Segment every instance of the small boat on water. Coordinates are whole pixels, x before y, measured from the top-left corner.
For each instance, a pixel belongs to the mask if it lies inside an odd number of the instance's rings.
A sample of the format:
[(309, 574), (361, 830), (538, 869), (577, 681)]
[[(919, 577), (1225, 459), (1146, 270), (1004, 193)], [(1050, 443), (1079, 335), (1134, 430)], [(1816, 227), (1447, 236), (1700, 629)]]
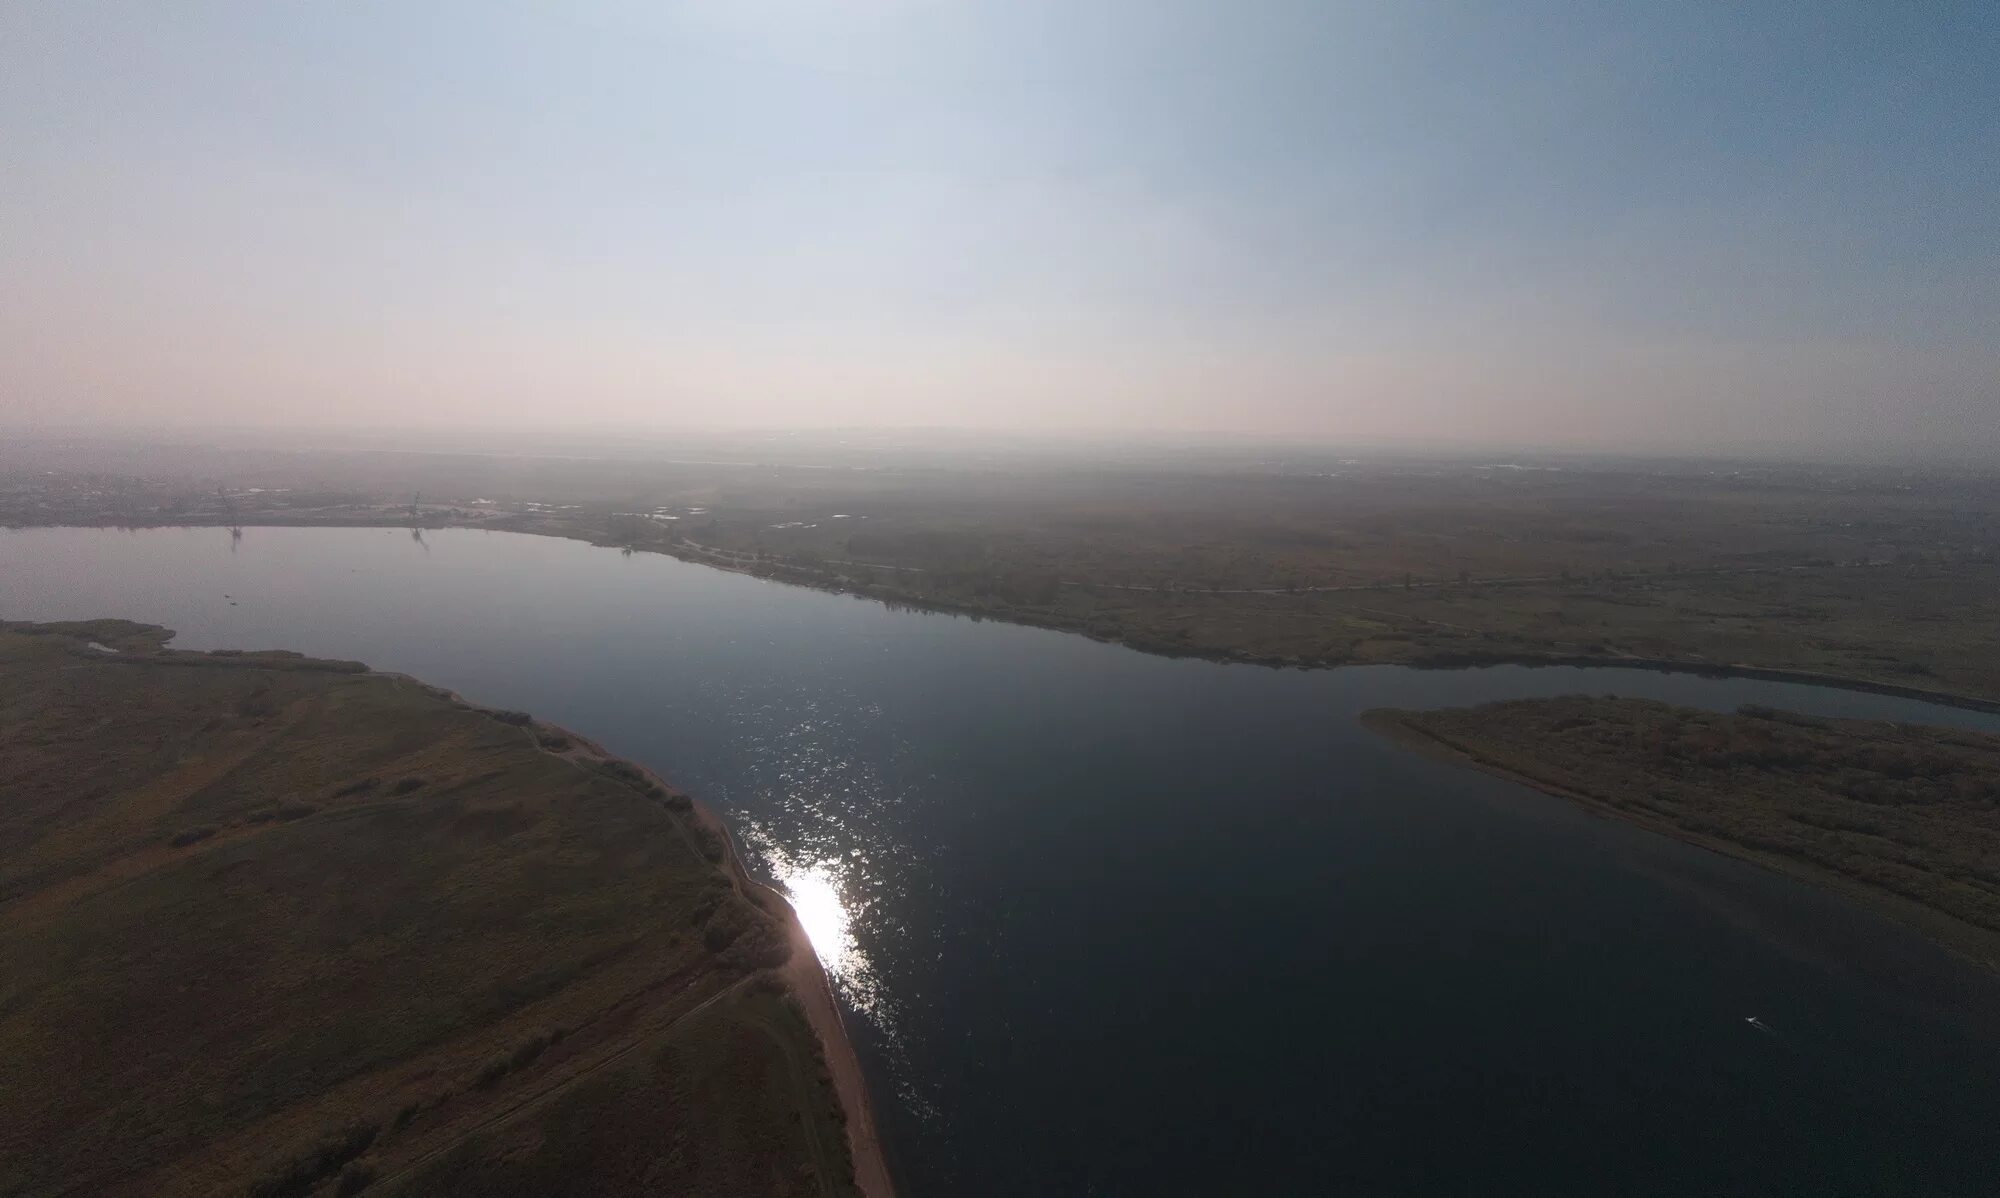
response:
[(1746, 1023), (1763, 1033), (1770, 1034), (1773, 1030), (1755, 1016), (1750, 1016), (1745, 1018)]

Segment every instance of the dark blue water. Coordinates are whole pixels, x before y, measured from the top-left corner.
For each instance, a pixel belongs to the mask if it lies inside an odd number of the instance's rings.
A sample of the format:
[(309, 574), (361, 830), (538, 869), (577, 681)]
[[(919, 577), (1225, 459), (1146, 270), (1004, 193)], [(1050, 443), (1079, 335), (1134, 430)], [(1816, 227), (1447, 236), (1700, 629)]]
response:
[(0, 618), (120, 616), (177, 627), (182, 647), (280, 647), (370, 661), (574, 727), (697, 791), (794, 892), (845, 997), (905, 1194), (1991, 1194), (2000, 1175), (2000, 999), (1985, 978), (1891, 924), (1759, 870), (1583, 813), (1569, 804), (1398, 750), (1356, 725), (1359, 710), (1581, 691), (1641, 695), (1724, 709), (1749, 701), (1821, 713), (2000, 727), (1995, 717), (1826, 688), (1613, 670), (1288, 671), (1163, 659), (1044, 631), (924, 614), (560, 540), (465, 531), (250, 529), (236, 546), (223, 530), (37, 530), (0, 534)]

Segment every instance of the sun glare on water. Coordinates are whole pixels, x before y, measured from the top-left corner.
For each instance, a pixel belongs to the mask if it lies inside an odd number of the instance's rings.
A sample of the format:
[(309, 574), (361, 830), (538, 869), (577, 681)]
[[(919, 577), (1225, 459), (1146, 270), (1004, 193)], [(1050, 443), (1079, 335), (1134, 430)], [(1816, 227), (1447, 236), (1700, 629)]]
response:
[(880, 881), (869, 874), (875, 852), (848, 828), (833, 820), (813, 831), (792, 827), (788, 838), (779, 836), (771, 826), (753, 820), (744, 823), (741, 834), (754, 872), (771, 882), (786, 898), (837, 996), (851, 1009), (888, 1032), (894, 1004), (877, 972), (871, 952), (885, 934), (884, 917), (876, 904), (882, 892)]
[(837, 877), (826, 865), (817, 864), (781, 874), (778, 879), (823, 967), (836, 979), (844, 979), (852, 975), (856, 952), (849, 913), (843, 903)]

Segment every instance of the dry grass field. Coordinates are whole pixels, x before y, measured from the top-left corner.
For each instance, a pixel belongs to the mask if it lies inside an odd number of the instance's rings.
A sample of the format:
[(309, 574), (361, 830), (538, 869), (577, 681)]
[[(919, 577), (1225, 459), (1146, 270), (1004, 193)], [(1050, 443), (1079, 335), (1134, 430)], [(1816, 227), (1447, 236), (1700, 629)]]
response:
[(775, 967), (793, 951), (785, 912), (726, 868), (727, 847), (676, 792), (527, 716), (476, 709), (416, 680), (282, 654), (192, 654), (161, 650), (164, 631), (114, 620), (0, 629), (0, 1195), (620, 1194), (843, 1195), (854, 1192), (842, 1117), (815, 1040)]

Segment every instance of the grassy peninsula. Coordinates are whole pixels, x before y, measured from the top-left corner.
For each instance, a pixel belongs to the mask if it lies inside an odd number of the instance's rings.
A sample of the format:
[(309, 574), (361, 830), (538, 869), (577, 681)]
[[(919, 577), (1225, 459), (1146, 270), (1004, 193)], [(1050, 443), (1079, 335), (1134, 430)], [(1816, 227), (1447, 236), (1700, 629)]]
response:
[(2000, 969), (2000, 736), (1878, 721), (1822, 719), (1755, 706), (1724, 714), (1639, 699), (1571, 696), (1430, 711), (1376, 710), (1363, 717), (1367, 725), (1421, 749), (1581, 802), (1599, 811), (1838, 890), (1913, 925), (1939, 942), (1993, 969)]
[(580, 738), (517, 713), (485, 710), (409, 678), (284, 653), (200, 654), (166, 650), (166, 630), (112, 620), (58, 625), (0, 625), (0, 1194), (15, 1195), (780, 1195), (886, 1194), (853, 1067), (816, 963), (783, 900), (744, 877), (719, 826), (684, 795)]

